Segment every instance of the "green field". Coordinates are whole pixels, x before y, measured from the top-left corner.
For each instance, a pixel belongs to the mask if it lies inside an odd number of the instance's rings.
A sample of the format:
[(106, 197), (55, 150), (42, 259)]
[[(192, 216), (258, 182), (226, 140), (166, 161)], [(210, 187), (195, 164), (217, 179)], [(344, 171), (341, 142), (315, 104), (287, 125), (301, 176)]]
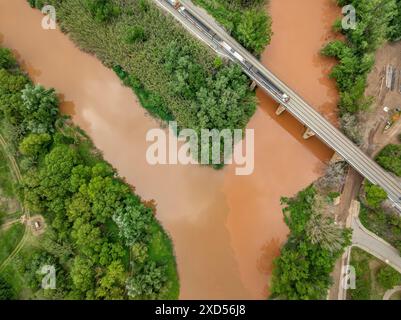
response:
[(0, 265), (4, 262), (18, 244), (22, 238), (24, 233), (25, 227), (18, 223), (13, 225), (5, 230), (1, 230), (0, 233)]

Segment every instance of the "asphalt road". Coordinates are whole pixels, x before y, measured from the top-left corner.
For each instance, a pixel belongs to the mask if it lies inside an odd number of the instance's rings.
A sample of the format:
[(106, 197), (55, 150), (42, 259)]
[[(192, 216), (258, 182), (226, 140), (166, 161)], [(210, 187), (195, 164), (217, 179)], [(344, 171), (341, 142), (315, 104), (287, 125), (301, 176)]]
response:
[[(203, 27), (195, 21), (190, 19), (178, 11), (165, 0), (153, 0), (157, 5), (172, 15), (179, 21), (192, 33), (220, 54), (224, 55), (236, 63), (240, 64), (246, 74), (279, 103), (283, 105), (292, 115), (311, 130), (325, 143), (340, 155), (357, 171), (371, 182), (380, 186), (387, 192), (389, 198), (397, 209), (401, 212), (401, 183), (394, 177), (383, 169), (373, 160), (328, 121), (303, 100), (298, 94), (272, 73), (264, 66), (250, 53), (239, 44), (220, 27), (215, 22), (204, 10), (197, 7), (187, 0), (180, 0), (181, 4), (194, 16), (203, 24)], [(265, 77), (277, 88), (288, 95), (291, 99), (286, 103), (283, 102), (274, 90), (263, 82), (258, 73), (262, 74)], [(248, 62), (245, 64), (223, 47), (213, 37), (215, 35), (227, 44), (243, 57)], [(211, 31), (204, 31), (205, 25)]]
[(351, 225), (353, 231), (352, 240), (353, 246), (356, 246), (368, 252), (379, 259), (385, 262), (396, 270), (401, 273), (401, 257), (399, 252), (393, 247), (388, 243), (376, 235), (365, 228), (361, 223), (357, 216), (353, 216)]

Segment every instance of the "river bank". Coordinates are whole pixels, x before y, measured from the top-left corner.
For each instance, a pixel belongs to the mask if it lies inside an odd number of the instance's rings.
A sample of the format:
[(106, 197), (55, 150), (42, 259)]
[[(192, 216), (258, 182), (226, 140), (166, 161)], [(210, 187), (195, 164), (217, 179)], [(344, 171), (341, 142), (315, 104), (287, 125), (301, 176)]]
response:
[[(278, 254), (281, 246), (286, 240), (288, 230), (282, 219), (280, 196), (292, 195), (312, 182), (322, 174), (325, 161), (331, 157), (331, 151), (315, 138), (308, 141), (302, 139), (303, 127), (289, 115), (275, 116), (275, 102), (258, 90), (259, 107), (247, 127), (255, 130), (255, 173), (246, 177), (235, 176), (233, 166), (228, 166), (220, 171), (194, 166), (151, 166), (146, 162), (145, 155), (148, 145), (145, 139), (148, 130), (159, 127), (159, 123), (146, 114), (129, 88), (123, 87), (116, 75), (93, 57), (77, 49), (69, 39), (58, 30), (44, 30), (40, 28), (41, 14), (28, 6), (24, 0), (18, 0), (11, 3), (0, 2), (0, 38), (5, 46), (13, 48), (23, 65), (35, 82), (54, 87), (63, 95), (62, 111), (72, 116), (73, 121), (87, 132), (103, 155), (136, 190), (145, 199), (154, 203), (157, 217), (173, 239), (181, 285), (180, 299), (264, 299), (267, 295), (273, 260)], [(321, 18), (313, 21), (306, 15), (298, 18), (299, 2), (288, 3), (277, 0), (271, 2), (273, 20), (279, 21), (281, 15), (280, 2), (292, 7), (291, 14), (298, 22), (306, 25), (307, 30), (299, 30), (298, 24), (290, 25), (289, 33), (294, 37), (301, 36), (314, 44), (282, 75), (285, 82), (296, 81), (296, 89), (302, 95), (304, 91), (317, 92), (311, 99), (325, 100), (329, 83), (315, 80), (306, 84), (304, 74), (308, 66), (321, 73), (320, 79), (326, 77), (327, 59), (318, 60), (316, 49), (330, 33), (329, 20), (334, 19), (334, 15), (327, 16), (326, 10), (329, 0), (322, 0), (316, 12)], [(276, 35), (269, 49), (273, 52), (278, 45), (277, 53), (263, 61), (270, 67), (287, 66), (287, 57), (280, 55), (279, 51), (296, 56), (289, 43)], [(282, 27), (273, 23), (273, 31), (277, 34)], [(308, 4), (310, 10), (316, 6)]]

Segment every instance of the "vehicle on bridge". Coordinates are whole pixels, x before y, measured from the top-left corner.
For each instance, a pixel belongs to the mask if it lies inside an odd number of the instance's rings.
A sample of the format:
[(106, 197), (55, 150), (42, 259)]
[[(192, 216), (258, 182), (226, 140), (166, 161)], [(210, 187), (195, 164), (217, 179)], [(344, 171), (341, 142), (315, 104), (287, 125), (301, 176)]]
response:
[(241, 55), (230, 46), (224, 41), (221, 41), (220, 44), (225, 50), (229, 52), (238, 60), (242, 63), (243, 63), (247, 62), (243, 56)]
[(176, 9), (178, 9), (181, 5), (179, 1), (177, 0), (166, 0), (168, 3)]
[(254, 74), (258, 77), (260, 82), (270, 89), (278, 99), (284, 103), (288, 103), (290, 101), (290, 97), (284, 92), (275, 85), (265, 76), (248, 61), (237, 51), (228, 44), (222, 39), (211, 29), (187, 9), (177, 0), (166, 0), (169, 4), (175, 8), (179, 13), (189, 21), (196, 27), (204, 34), (210, 38), (213, 42), (220, 46), (233, 57), (241, 64), (250, 72)]
[(242, 64), (251, 72), (260, 78), (259, 80), (271, 90), (282, 102), (287, 103), (289, 102), (290, 98), (290, 97), (276, 86), (257, 69), (253, 67), (251, 63), (250, 63), (239, 53), (224, 41), (220, 41), (220, 45), (227, 51)]

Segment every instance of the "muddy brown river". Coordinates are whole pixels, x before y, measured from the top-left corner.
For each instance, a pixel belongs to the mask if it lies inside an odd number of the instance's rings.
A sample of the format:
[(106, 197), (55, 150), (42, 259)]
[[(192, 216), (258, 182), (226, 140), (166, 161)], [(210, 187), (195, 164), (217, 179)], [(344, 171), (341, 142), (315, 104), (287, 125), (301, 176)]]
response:
[[(0, 44), (13, 49), (22, 65), (36, 83), (55, 88), (63, 97), (62, 111), (72, 116), (74, 122), (85, 130), (110, 163), (118, 170), (146, 201), (155, 200), (157, 217), (173, 239), (181, 284), (180, 299), (264, 299), (267, 295), (273, 260), (279, 253), (280, 246), (285, 242), (288, 230), (283, 221), (280, 205), (280, 197), (293, 195), (319, 177), (332, 152), (315, 138), (307, 141), (302, 140), (303, 127), (289, 115), (275, 116), (275, 103), (260, 90), (257, 94), (261, 105), (247, 127), (255, 129), (255, 170), (251, 176), (236, 176), (233, 165), (219, 171), (198, 166), (168, 165), (150, 166), (146, 161), (145, 154), (148, 144), (145, 139), (147, 131), (160, 126), (141, 107), (131, 90), (122, 86), (115, 74), (93, 57), (77, 49), (67, 36), (56, 30), (42, 30), (41, 25), (42, 16), (39, 11), (31, 9), (25, 0), (0, 0)], [(326, 76), (333, 62), (320, 56), (319, 49), (331, 37), (330, 26), (339, 12), (331, 0), (271, 0), (270, 9), (273, 19), (274, 39), (262, 57), (263, 63), (290, 85), (309, 102), (333, 121), (337, 95), (334, 85)]]

